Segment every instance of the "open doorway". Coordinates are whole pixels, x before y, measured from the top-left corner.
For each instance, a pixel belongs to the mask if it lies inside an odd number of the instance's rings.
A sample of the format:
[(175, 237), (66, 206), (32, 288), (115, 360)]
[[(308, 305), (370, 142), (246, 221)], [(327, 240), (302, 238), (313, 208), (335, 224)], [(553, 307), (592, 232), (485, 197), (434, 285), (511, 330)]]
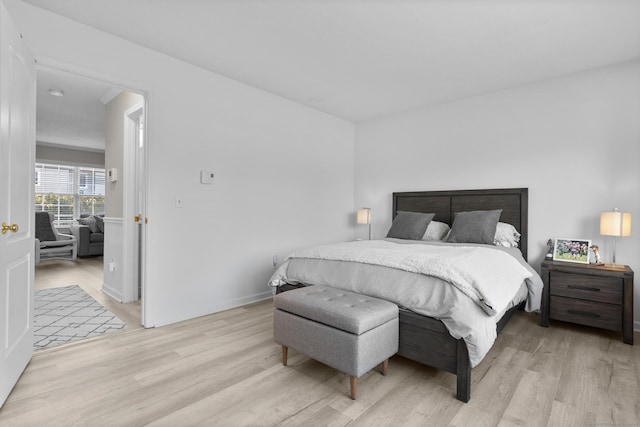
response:
[(137, 292), (141, 286), (139, 270), (140, 254), (142, 246), (140, 226), (144, 211), (144, 180), (139, 178), (145, 174), (144, 167), (138, 167), (139, 163), (143, 166), (144, 152), (144, 125), (145, 105), (143, 96), (133, 92), (123, 91), (107, 104), (106, 113), (106, 138), (105, 164), (107, 176), (107, 201), (115, 201), (106, 205), (105, 230), (114, 238), (105, 240), (104, 254), (105, 264), (105, 273), (103, 291), (118, 301), (129, 303), (140, 301), (143, 292)]
[[(77, 172), (66, 200), (73, 200), (66, 209), (55, 209), (60, 215), (56, 218), (57, 226), (62, 233), (70, 233), (71, 224), (77, 225), (80, 215), (101, 218), (103, 242), (99, 242), (99, 236), (93, 236), (92, 251), (84, 253), (74, 261), (52, 259), (42, 262), (36, 267), (35, 282), (36, 291), (77, 284), (93, 298), (124, 321), (131, 328), (139, 328), (144, 324), (143, 315), (144, 288), (143, 283), (144, 259), (141, 255), (143, 248), (143, 227), (135, 224), (135, 241), (128, 238), (133, 216), (128, 213), (132, 208), (143, 217), (145, 204), (145, 171), (143, 167), (145, 163), (145, 125), (146, 103), (144, 95), (104, 82), (67, 72), (40, 66), (37, 71), (37, 100), (36, 163), (60, 164), (67, 168), (91, 169), (95, 175), (92, 207), (99, 206), (89, 214), (81, 212), (79, 199), (88, 196), (85, 173)], [(131, 141), (129, 135), (129, 110), (136, 105), (135, 141)], [(104, 198), (102, 206), (100, 197)]]

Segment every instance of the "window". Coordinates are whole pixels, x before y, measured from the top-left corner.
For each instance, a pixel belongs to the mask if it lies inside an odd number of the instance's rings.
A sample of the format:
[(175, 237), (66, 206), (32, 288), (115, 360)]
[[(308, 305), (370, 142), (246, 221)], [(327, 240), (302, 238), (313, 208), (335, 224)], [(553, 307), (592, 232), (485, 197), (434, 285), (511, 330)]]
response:
[(35, 210), (53, 212), (55, 217), (54, 224), (58, 226), (72, 224), (75, 218), (84, 215), (104, 214), (105, 174), (104, 169), (37, 163), (36, 168), (35, 195)]

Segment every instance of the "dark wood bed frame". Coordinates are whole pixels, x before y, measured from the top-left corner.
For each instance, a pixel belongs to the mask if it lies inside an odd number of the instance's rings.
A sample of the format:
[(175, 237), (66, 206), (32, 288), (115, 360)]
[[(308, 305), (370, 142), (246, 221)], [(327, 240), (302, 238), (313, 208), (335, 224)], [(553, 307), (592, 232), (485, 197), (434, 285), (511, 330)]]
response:
[[(400, 211), (435, 213), (434, 220), (452, 224), (454, 213), (463, 211), (503, 209), (500, 221), (511, 224), (521, 233), (520, 246), (523, 256), (527, 260), (528, 198), (528, 189), (524, 188), (507, 189), (437, 191), (403, 192), (393, 193), (393, 217)], [(457, 378), (457, 399), (467, 403), (470, 399), (471, 379), (471, 368), (466, 345), (463, 339), (454, 339), (440, 320), (411, 312), (400, 308), (400, 338), (398, 355), (455, 374)], [(522, 304), (507, 311), (495, 326), (499, 333)], [(297, 288), (301, 285), (285, 285), (278, 288), (277, 293)]]

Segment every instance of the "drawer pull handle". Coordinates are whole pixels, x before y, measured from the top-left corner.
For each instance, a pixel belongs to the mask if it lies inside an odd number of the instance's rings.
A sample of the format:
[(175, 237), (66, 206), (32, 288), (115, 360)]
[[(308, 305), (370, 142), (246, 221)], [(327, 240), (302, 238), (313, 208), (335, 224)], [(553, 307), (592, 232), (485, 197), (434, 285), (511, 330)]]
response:
[(583, 290), (590, 291), (599, 292), (600, 290), (600, 288), (596, 288), (583, 286), (577, 285), (568, 285), (568, 288), (573, 289)]
[(588, 312), (584, 311), (576, 310), (569, 309), (568, 312), (570, 314), (578, 315), (588, 317), (599, 318), (600, 316), (600, 314), (592, 312)]

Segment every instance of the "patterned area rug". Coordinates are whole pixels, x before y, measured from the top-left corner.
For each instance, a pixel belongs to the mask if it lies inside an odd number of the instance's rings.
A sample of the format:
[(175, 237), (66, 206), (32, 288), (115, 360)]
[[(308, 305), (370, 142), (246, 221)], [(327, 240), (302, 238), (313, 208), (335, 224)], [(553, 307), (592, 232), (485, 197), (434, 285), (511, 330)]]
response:
[(36, 290), (35, 294), (34, 317), (34, 349), (40, 349), (47, 348), (124, 329), (126, 324), (95, 300), (77, 285), (70, 285), (65, 287)]

